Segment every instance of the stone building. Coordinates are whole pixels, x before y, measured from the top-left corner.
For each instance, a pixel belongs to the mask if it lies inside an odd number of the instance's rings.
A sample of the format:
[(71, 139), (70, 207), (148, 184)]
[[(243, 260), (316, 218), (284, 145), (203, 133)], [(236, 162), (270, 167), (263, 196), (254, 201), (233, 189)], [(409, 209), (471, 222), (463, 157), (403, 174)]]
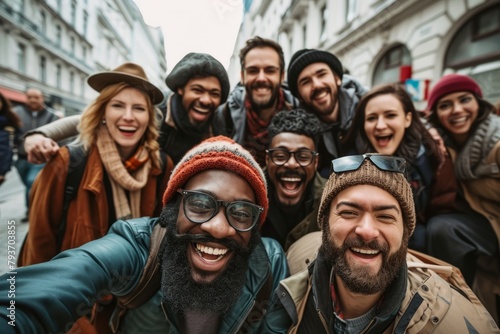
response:
[(144, 67), (150, 80), (160, 87), (165, 89), (164, 78), (166, 71), (166, 61), (163, 35), (160, 28), (153, 28), (146, 25), (136, 4), (130, 0), (0, 0), (0, 90), (15, 104), (25, 102), (24, 91), (29, 87), (39, 88), (45, 94), (45, 102), (63, 115), (80, 113), (96, 94), (86, 83), (86, 78), (94, 72), (112, 69), (126, 61), (133, 61)]

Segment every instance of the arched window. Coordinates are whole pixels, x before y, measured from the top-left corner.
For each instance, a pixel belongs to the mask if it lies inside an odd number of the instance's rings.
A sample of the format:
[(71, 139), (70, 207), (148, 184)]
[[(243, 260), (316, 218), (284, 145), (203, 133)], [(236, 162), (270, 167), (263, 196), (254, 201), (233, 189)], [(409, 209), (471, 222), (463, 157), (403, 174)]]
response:
[(392, 48), (386, 52), (384, 56), (380, 59), (375, 68), (373, 80), (373, 85), (384, 83), (389, 83), (400, 82), (400, 77), (401, 71), (405, 68), (409, 68), (406, 66), (411, 66), (411, 57), (409, 52), (407, 48), (403, 45), (399, 45)]
[(446, 53), (444, 64), (444, 69), (451, 69), (455, 72), (464, 73), (474, 78), (480, 84), (486, 99), (494, 103), (500, 99), (500, 5), (496, 5), (477, 14), (467, 22), (460, 28), (452, 39)]

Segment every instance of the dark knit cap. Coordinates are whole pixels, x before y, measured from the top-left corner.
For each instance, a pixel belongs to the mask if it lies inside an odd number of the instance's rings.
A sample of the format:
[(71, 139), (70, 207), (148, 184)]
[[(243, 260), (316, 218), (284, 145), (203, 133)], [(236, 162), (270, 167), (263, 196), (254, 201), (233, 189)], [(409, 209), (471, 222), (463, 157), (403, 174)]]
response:
[(450, 74), (442, 77), (434, 86), (431, 91), (428, 99), (428, 103), (427, 110), (432, 111), (439, 99), (449, 94), (463, 91), (472, 93), (479, 97), (483, 96), (481, 89), (477, 82), (471, 78), (467, 76), (459, 74)]
[(189, 80), (196, 76), (201, 75), (215, 76), (218, 80), (221, 86), (221, 103), (225, 102), (228, 96), (230, 87), (229, 79), (226, 70), (220, 62), (211, 55), (203, 53), (196, 53), (192, 52), (187, 54), (179, 61), (166, 78), (165, 82), (172, 91), (176, 92), (178, 88), (183, 88)]
[(290, 90), (294, 96), (298, 97), (297, 80), (302, 70), (309, 65), (313, 63), (326, 63), (331, 69), (337, 75), (342, 79), (343, 75), (343, 66), (337, 57), (329, 52), (313, 49), (303, 49), (296, 52), (291, 58), (287, 73), (287, 81)]
[(403, 221), (408, 226), (409, 236), (413, 233), (416, 223), (416, 214), (412, 190), (410, 185), (402, 173), (384, 171), (375, 166), (370, 160), (365, 160), (357, 170), (338, 173), (332, 172), (324, 188), (317, 219), (320, 228), (323, 228), (324, 224), (328, 222), (330, 207), (333, 199), (343, 190), (356, 185), (370, 185), (375, 186), (384, 190), (391, 194), (399, 203), (402, 211)]

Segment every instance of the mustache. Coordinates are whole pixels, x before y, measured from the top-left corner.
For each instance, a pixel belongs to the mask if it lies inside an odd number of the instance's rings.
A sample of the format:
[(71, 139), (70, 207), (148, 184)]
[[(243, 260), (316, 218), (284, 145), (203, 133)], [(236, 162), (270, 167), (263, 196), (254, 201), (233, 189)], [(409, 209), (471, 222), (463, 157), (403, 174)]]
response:
[(272, 90), (272, 85), (268, 84), (270, 83), (264, 82), (257, 82), (253, 84), (252, 83), (251, 88), (271, 88)]
[(215, 243), (220, 244), (228, 248), (229, 250), (237, 252), (247, 252), (249, 251), (247, 247), (243, 247), (241, 244), (234, 240), (229, 238), (217, 239), (209, 235), (203, 234), (180, 234), (174, 231), (173, 235), (179, 242), (190, 243)]
[(331, 93), (331, 90), (327, 87), (321, 87), (323, 88), (318, 88), (312, 91), (311, 95), (311, 99), (313, 99), (318, 95), (324, 92)]
[(280, 179), (284, 177), (293, 177), (300, 178), (302, 183), (303, 182), (304, 182), (306, 178), (306, 177), (305, 173), (301, 173), (297, 171), (287, 170), (282, 172), (277, 173), (278, 178)]
[(357, 236), (353, 237), (351, 237), (345, 240), (345, 241), (342, 247), (344, 251), (345, 250), (349, 248), (355, 247), (356, 248), (367, 248), (373, 250), (379, 251), (384, 255), (388, 253), (389, 251), (389, 247), (387, 243), (381, 243), (377, 240), (373, 240), (369, 242), (365, 242), (361, 237)]

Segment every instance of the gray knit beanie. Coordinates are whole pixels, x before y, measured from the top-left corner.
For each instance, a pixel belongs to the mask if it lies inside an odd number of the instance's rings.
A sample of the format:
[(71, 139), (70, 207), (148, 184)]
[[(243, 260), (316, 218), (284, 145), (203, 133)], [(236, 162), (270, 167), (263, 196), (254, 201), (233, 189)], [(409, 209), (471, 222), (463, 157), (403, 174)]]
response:
[(287, 73), (287, 82), (290, 90), (295, 97), (299, 97), (297, 86), (297, 81), (300, 74), (304, 68), (313, 63), (326, 63), (334, 73), (338, 75), (341, 80), (343, 76), (343, 66), (337, 57), (330, 52), (313, 49), (303, 49), (296, 52), (291, 58)]
[(416, 217), (412, 190), (410, 185), (403, 174), (397, 172), (383, 171), (376, 166), (367, 158), (357, 170), (338, 173), (333, 172), (330, 176), (326, 184), (324, 189), (318, 214), (318, 223), (321, 229), (327, 222), (331, 203), (335, 196), (343, 190), (352, 186), (359, 185), (372, 185), (380, 188), (390, 193), (400, 204), (403, 215), (403, 222), (407, 225), (410, 237), (415, 229)]

